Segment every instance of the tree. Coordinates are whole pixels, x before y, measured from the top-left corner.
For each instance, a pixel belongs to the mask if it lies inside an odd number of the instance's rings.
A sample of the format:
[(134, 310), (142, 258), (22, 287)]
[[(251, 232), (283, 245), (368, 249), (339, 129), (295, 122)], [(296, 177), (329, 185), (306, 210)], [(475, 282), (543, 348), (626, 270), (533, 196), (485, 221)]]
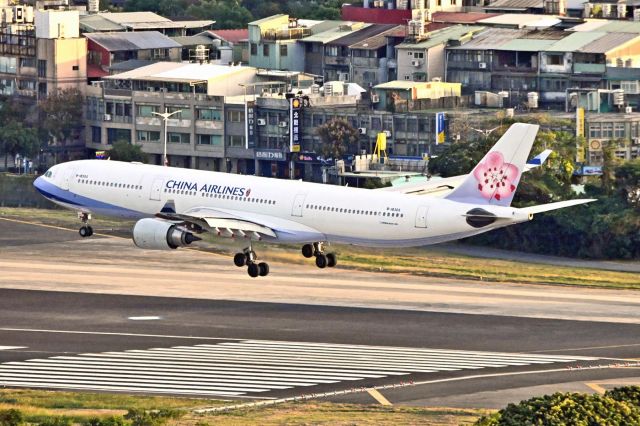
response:
[(4, 166), (6, 171), (8, 166), (8, 154), (14, 157), (19, 154), (30, 157), (38, 152), (40, 145), (37, 129), (28, 128), (18, 121), (14, 121), (0, 128), (0, 138), (2, 142), (2, 152), (5, 156), (5, 162)]
[(640, 159), (636, 159), (631, 161), (626, 162), (615, 169), (614, 173), (616, 181), (616, 186), (619, 190), (623, 199), (630, 205), (636, 209), (640, 210)]
[(126, 141), (118, 141), (114, 143), (112, 148), (109, 152), (109, 157), (111, 160), (129, 162), (141, 162), (146, 163), (148, 159), (147, 153), (143, 152), (141, 146), (132, 144)]
[(216, 21), (215, 27), (219, 29), (225, 29), (246, 28), (247, 24), (253, 20), (251, 12), (242, 5), (239, 0), (201, 0), (199, 4), (194, 4), (188, 7), (186, 13), (190, 16), (200, 19), (211, 19)]
[(84, 97), (78, 89), (70, 88), (71, 89), (58, 90), (39, 103), (40, 112), (43, 117), (42, 124), (43, 129), (47, 132), (50, 138), (51, 144), (56, 144), (60, 146), (64, 146), (74, 132), (82, 128), (83, 124)]
[(351, 149), (352, 145), (356, 144), (358, 140), (358, 131), (350, 124), (345, 120), (336, 118), (329, 121), (318, 127), (316, 131), (322, 141), (322, 145), (321, 150), (324, 157), (338, 159)]

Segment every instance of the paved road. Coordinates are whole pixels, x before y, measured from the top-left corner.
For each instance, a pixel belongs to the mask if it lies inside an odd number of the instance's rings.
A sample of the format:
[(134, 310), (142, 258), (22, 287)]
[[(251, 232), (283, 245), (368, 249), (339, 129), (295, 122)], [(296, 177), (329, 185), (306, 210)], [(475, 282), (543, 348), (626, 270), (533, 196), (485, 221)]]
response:
[[(374, 386), (404, 385), (379, 391), (390, 401), (433, 406), (463, 406), (470, 401), (483, 406), (497, 406), (544, 389), (587, 390), (593, 382), (611, 385), (624, 380), (636, 381), (636, 368), (586, 369), (595, 365), (621, 365), (640, 356), (640, 329), (637, 324), (638, 291), (620, 292), (558, 287), (479, 283), (338, 270), (331, 273), (304, 266), (273, 265), (273, 276), (255, 281), (231, 265), (229, 258), (194, 251), (148, 252), (134, 249), (128, 240), (101, 237), (80, 241), (75, 232), (0, 221), (0, 384), (11, 385), (213, 396), (227, 398), (270, 398)], [(375, 400), (368, 394), (355, 394), (331, 399), (370, 403)]]

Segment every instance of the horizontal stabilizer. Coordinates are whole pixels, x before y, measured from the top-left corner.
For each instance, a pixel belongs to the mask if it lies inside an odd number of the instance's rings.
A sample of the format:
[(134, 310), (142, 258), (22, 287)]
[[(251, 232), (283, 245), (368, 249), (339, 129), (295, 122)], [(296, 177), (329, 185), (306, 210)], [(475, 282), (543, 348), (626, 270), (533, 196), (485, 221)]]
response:
[(525, 171), (528, 171), (532, 169), (540, 166), (545, 163), (548, 158), (553, 151), (549, 149), (545, 149), (544, 151), (534, 157), (525, 164)]
[(594, 199), (576, 199), (574, 200), (570, 200), (552, 203), (534, 206), (518, 209), (521, 211), (528, 214), (536, 214), (540, 213), (573, 206), (592, 202), (598, 200)]

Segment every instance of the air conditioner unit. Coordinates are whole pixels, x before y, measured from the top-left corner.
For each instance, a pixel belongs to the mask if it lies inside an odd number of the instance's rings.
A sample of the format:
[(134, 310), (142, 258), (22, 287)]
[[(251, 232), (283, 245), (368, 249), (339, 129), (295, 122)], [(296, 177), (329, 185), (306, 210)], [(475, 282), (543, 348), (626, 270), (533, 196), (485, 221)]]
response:
[(385, 137), (390, 138), (391, 136), (391, 131), (387, 130), (384, 130), (383, 133), (387, 136)]
[(112, 116), (109, 114), (104, 114), (103, 117), (103, 121), (110, 121), (112, 120)]
[(633, 138), (632, 139), (632, 143), (635, 145), (639, 145), (640, 143), (640, 138), (635, 137)]
[(422, 61), (418, 60), (414, 60), (413, 59), (412, 64), (414, 67), (418, 67), (422, 65)]
[(339, 71), (338, 76), (338, 80), (341, 81), (348, 81), (349, 79), (349, 74), (347, 73), (340, 73)]
[(266, 119), (257, 119), (257, 125), (260, 126), (265, 126), (266, 124)]
[(284, 128), (288, 127), (288, 123), (284, 121), (282, 121), (278, 123), (278, 126), (282, 128)]
[(380, 99), (379, 95), (375, 94), (372, 94), (371, 97), (371, 102), (374, 103), (379, 103)]
[(359, 128), (358, 127), (358, 131), (360, 135), (366, 135), (367, 133), (367, 129), (363, 127)]
[(154, 88), (155, 87), (147, 87), (147, 89), (149, 92), (153, 92), (155, 91)]
[(626, 106), (625, 109), (625, 113), (629, 114), (633, 112), (633, 108), (630, 106)]
[(479, 64), (479, 68), (481, 69), (485, 69), (487, 68), (487, 64), (484, 62), (480, 62)]

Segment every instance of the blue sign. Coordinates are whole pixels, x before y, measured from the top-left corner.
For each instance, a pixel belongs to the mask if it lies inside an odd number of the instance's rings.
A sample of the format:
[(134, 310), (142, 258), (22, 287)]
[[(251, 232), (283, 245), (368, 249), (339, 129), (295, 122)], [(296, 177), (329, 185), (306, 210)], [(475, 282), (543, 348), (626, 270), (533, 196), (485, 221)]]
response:
[(436, 145), (441, 144), (445, 142), (445, 112), (440, 112), (436, 114), (435, 121), (436, 127), (435, 125), (436, 132), (435, 130), (436, 140)]

